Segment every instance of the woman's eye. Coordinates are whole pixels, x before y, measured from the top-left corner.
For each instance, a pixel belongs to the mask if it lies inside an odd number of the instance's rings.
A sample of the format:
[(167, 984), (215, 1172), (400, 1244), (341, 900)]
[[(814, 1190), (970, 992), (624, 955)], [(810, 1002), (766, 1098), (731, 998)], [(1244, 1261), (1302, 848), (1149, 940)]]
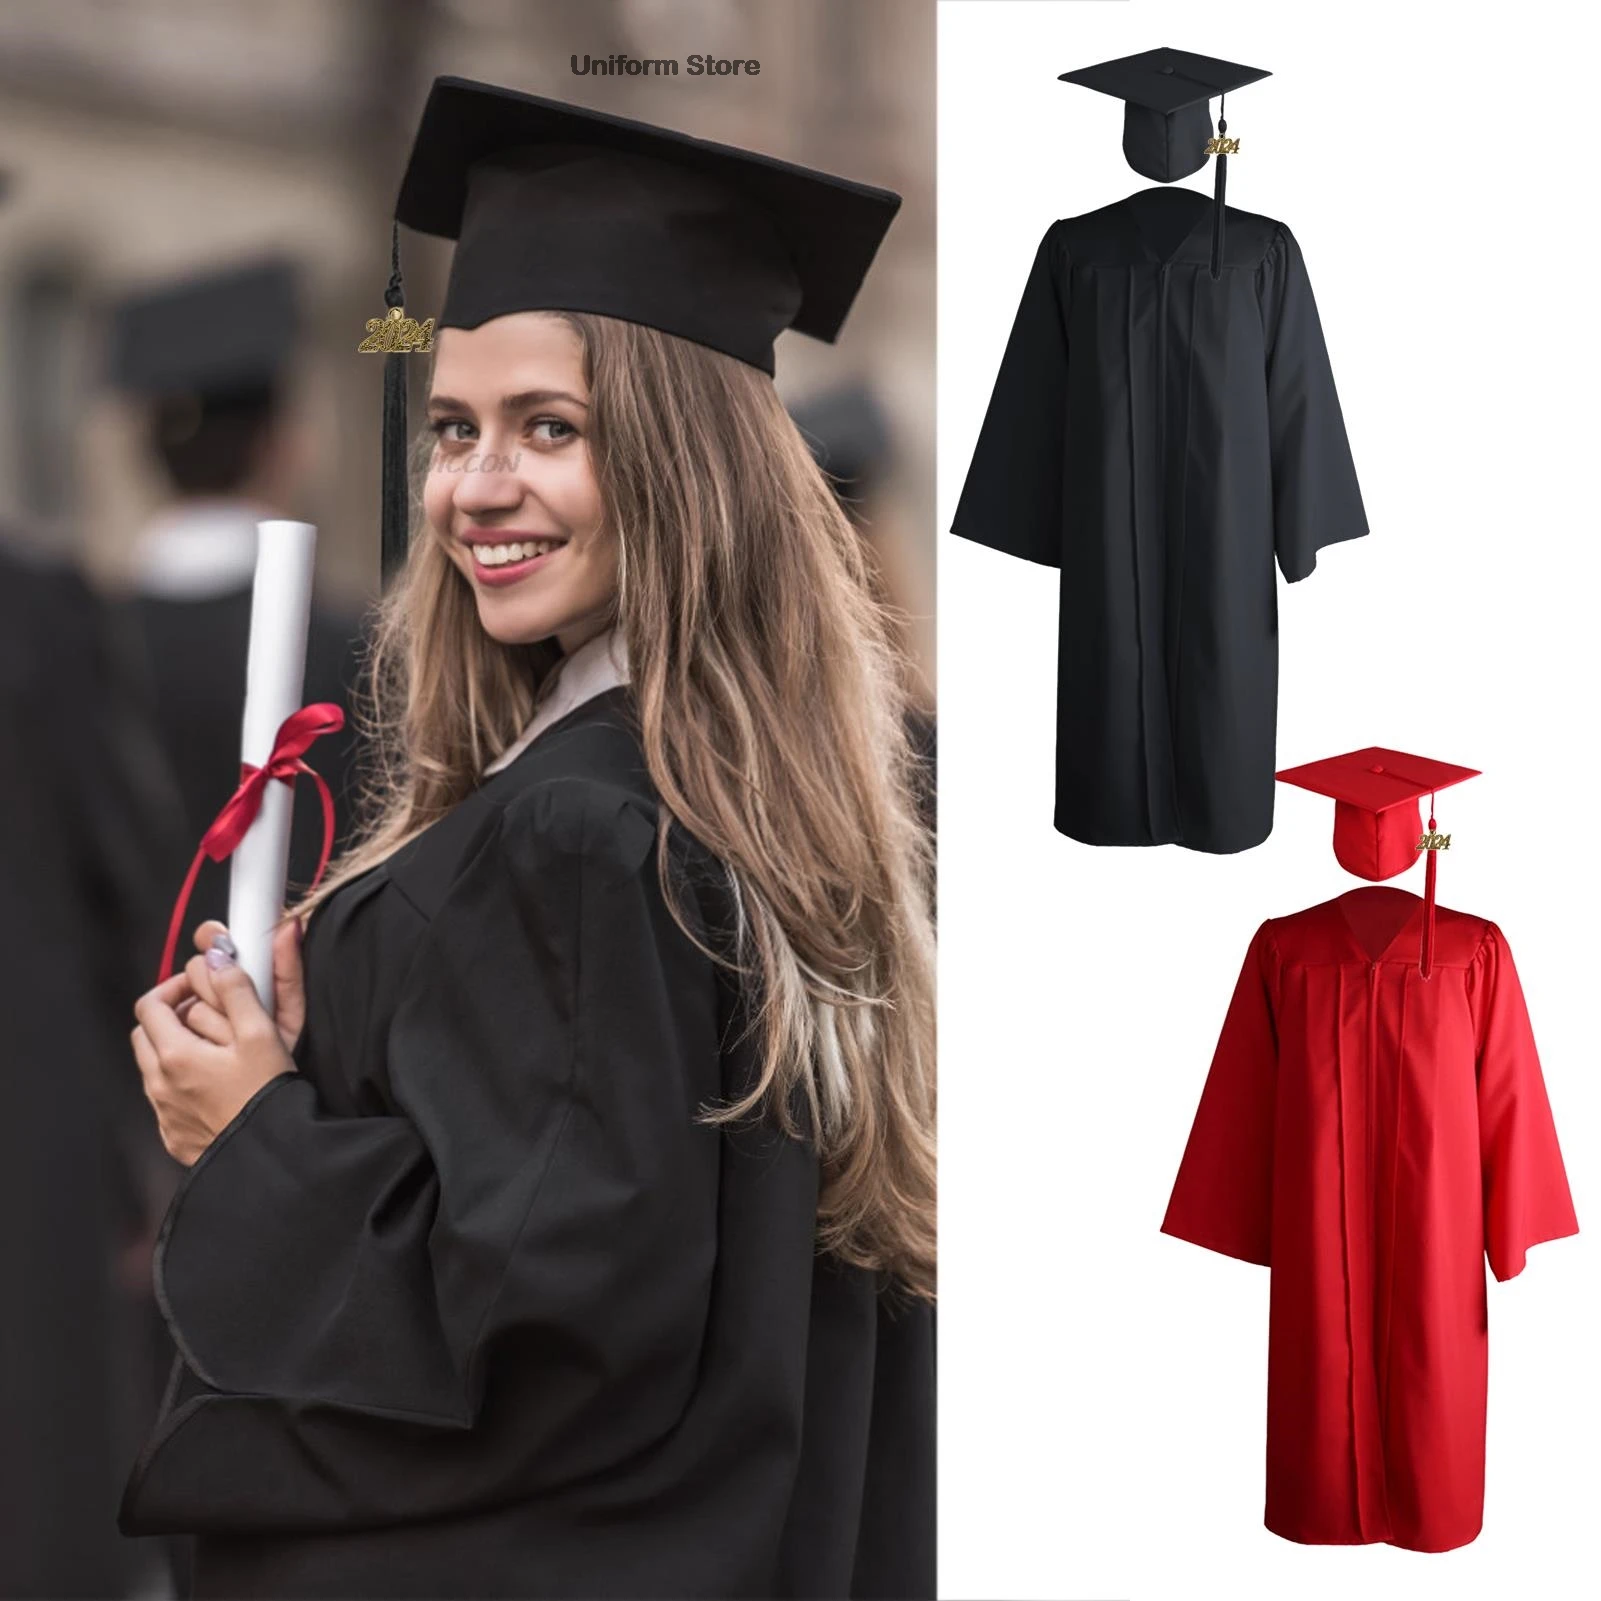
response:
[(576, 429), (563, 418), (552, 416), (533, 419), (532, 428), (536, 436), (549, 443), (559, 442), (576, 434)]
[(472, 425), (461, 418), (441, 418), (433, 421), (430, 425), (437, 438), (446, 443), (465, 443), (472, 435)]

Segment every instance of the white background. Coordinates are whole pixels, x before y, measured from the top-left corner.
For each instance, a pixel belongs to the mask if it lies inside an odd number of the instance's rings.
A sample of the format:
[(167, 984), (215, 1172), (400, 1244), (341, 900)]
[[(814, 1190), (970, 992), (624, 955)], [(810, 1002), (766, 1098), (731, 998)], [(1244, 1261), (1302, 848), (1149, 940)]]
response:
[(944, 1597), (1423, 1601), (1597, 1594), (1600, 1187), (1596, 808), (1597, 570), (1596, 98), (1587, 12), (1579, 6), (1183, 5), (1157, 0), (939, 0), (939, 502), (948, 528), (1029, 264), (1045, 227), (1145, 186), (1121, 159), (1122, 104), (1055, 79), (1059, 72), (1162, 44), (1271, 68), (1274, 76), (1229, 98), (1232, 203), (1287, 221), (1301, 242), (1317, 294), (1373, 535), (1323, 552), (1316, 574), (1281, 593), (1280, 766), (1378, 743), (1484, 769), (1485, 776), (1440, 798), (1442, 903), (1496, 919), (1511, 941), (1530, 1005), (1582, 1229), (1579, 1238), (1539, 1246), (1521, 1279), (1492, 1286), (1485, 1532), (1453, 1554), (1293, 1545), (1263, 1530), (1267, 1273), (1159, 1235), (1158, 1227), (1240, 960), (1257, 924), (1353, 888), (1331, 855), (1332, 803), (1282, 787), (1271, 840), (1242, 856), (1085, 847), (1052, 830), (1057, 574), (942, 533), (939, 554), (942, 1269), (940, 1587)]

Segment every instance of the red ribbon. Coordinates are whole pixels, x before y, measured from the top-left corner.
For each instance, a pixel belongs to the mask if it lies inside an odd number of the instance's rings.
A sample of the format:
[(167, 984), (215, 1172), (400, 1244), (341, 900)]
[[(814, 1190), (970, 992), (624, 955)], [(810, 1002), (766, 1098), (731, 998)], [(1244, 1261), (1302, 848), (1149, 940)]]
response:
[(334, 841), (335, 823), (332, 795), (325, 780), (302, 759), (315, 739), (344, 727), (344, 712), (334, 703), (315, 703), (296, 710), (279, 726), (268, 761), (260, 767), (242, 763), (240, 784), (205, 832), (189, 868), (171, 916), (157, 984), (164, 982), (172, 973), (176, 947), (187, 907), (204, 859), (221, 862), (234, 852), (258, 815), (268, 781), (277, 779), (291, 786), (299, 773), (312, 777), (318, 788), (323, 814), (323, 842), (317, 868), (310, 887), (314, 888), (325, 872)]

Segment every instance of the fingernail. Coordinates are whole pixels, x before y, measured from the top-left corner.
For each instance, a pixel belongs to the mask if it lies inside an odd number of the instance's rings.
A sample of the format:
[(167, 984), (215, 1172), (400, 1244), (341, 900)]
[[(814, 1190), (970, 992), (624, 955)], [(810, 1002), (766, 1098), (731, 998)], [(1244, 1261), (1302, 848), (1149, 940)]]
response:
[(206, 963), (209, 969), (218, 970), (236, 965), (237, 950), (229, 936), (225, 933), (218, 935), (205, 954)]
[(237, 959), (238, 951), (228, 932), (224, 930), (218, 934), (213, 942), (211, 949), (222, 951), (231, 958)]

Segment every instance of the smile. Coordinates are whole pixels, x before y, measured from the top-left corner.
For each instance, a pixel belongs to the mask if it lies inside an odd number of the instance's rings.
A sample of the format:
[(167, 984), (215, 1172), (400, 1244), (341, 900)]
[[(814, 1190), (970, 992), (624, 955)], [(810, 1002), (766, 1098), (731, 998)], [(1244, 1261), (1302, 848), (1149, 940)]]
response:
[(496, 586), (516, 582), (545, 565), (568, 542), (564, 539), (531, 538), (501, 543), (470, 542), (474, 577), (487, 585)]

